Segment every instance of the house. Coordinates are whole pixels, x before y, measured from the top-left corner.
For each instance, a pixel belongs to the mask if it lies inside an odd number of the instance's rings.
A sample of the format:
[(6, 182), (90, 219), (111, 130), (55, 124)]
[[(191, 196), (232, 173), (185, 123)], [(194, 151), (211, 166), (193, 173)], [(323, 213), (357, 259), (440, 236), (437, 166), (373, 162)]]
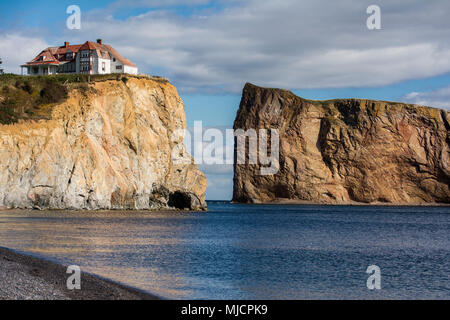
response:
[(88, 41), (83, 44), (77, 45), (72, 45), (65, 41), (64, 46), (56, 47), (49, 47), (44, 50), (31, 61), (21, 66), (22, 68), (26, 68), (28, 75), (68, 74), (72, 73), (85, 74), (99, 74), (120, 73), (137, 74), (138, 70), (137, 66), (129, 60), (123, 57), (111, 46), (103, 43), (99, 38), (96, 43)]

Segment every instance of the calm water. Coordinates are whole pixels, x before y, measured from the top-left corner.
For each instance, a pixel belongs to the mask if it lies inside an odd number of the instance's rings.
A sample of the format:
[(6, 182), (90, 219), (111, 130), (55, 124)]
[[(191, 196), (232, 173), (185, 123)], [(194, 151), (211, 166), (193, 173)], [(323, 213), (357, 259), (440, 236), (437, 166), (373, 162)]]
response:
[[(168, 213), (78, 212), (0, 212), (0, 245), (46, 257), (61, 262), (79, 265), (84, 270), (158, 294), (163, 297), (181, 299), (370, 299), (414, 299), (431, 298), (450, 299), (450, 207), (357, 207), (233, 205), (225, 203), (209, 203), (209, 213)], [(382, 273), (382, 290), (374, 292), (366, 289), (367, 267), (372, 264), (379, 265)]]

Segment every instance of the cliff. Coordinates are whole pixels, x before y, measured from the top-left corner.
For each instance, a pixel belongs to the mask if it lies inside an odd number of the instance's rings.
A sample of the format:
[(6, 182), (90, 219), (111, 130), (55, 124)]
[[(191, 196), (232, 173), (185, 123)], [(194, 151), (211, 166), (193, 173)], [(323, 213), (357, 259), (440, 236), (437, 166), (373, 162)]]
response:
[[(116, 79), (103, 79), (89, 83), (71, 83), (63, 85), (66, 91), (57, 103), (41, 103), (22, 112), (20, 106), (7, 111), (4, 124), (0, 124), (0, 207), (15, 208), (60, 209), (159, 209), (172, 208), (196, 210), (205, 209), (206, 178), (195, 164), (175, 164), (172, 160), (172, 150), (176, 149), (181, 156), (192, 159), (185, 149), (182, 136), (172, 133), (186, 127), (184, 106), (175, 89), (168, 81), (160, 78), (128, 76)], [(3, 103), (23, 90), (28, 91), (31, 97), (39, 95), (33, 93), (33, 82), (24, 88), (16, 83), (15, 87), (8, 84), (3, 87)], [(39, 100), (51, 96), (55, 85), (44, 85)], [(64, 82), (59, 77), (52, 82)], [(33, 78), (34, 82), (41, 80)]]
[(234, 129), (278, 129), (280, 138), (279, 171), (274, 175), (260, 176), (259, 165), (235, 164), (233, 201), (237, 202), (252, 203), (269, 202), (281, 199), (302, 202), (333, 204), (382, 204), (415, 204), (450, 203), (450, 162), (449, 151), (450, 137), (449, 112), (433, 108), (397, 103), (356, 99), (321, 101), (314, 101), (303, 99), (286, 90), (262, 88), (247, 83), (244, 89), (240, 107), (234, 125)]

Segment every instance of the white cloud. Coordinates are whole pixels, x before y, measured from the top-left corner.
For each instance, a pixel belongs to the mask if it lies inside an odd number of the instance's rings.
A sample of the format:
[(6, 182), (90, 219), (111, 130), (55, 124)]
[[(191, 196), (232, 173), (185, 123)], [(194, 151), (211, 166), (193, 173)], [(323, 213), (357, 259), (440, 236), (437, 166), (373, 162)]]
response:
[(191, 6), (208, 4), (211, 1), (207, 0), (118, 0), (113, 3), (110, 7), (131, 7), (129, 6), (136, 7), (164, 7), (180, 5), (187, 6)]
[(232, 200), (233, 180), (233, 175), (234, 173), (232, 165), (200, 165), (199, 168), (207, 177), (208, 185), (206, 193), (208, 200)]
[[(67, 40), (72, 43), (101, 38), (138, 64), (142, 72), (167, 76), (184, 92), (240, 92), (244, 83), (248, 81), (261, 85), (292, 89), (382, 86), (406, 80), (430, 77), (450, 72), (450, 44), (447, 37), (450, 32), (450, 2), (413, 0), (378, 0), (382, 14), (382, 30), (369, 31), (366, 26), (366, 8), (374, 1), (370, 0), (353, 1), (297, 0), (270, 1), (254, 0), (215, 1), (226, 8), (213, 10), (197, 11), (195, 15), (181, 16), (169, 10), (173, 6), (181, 5), (190, 6), (209, 4), (211, 0), (172, 0), (168, 2), (157, 0), (140, 0), (126, 1), (119, 0), (104, 10), (83, 12), (82, 30), (76, 32), (65, 30), (60, 42)], [(0, 53), (8, 64), (8, 71), (18, 71), (18, 65), (30, 59), (47, 44), (41, 39), (8, 34), (5, 41), (0, 42)], [(113, 19), (114, 12), (120, 12), (125, 6), (151, 8), (149, 12), (125, 20)]]
[(17, 33), (11, 34), (8, 33), (4, 34), (0, 34), (0, 56), (3, 61), (3, 66), (6, 73), (21, 73), (20, 65), (22, 65), (34, 58), (39, 53), (44, 49), (48, 47), (47, 43), (44, 40), (37, 37), (28, 37)]
[[(234, 142), (234, 138), (227, 141), (226, 136), (226, 130), (231, 128), (221, 127), (213, 128), (207, 127), (203, 127), (202, 134), (195, 135), (194, 128), (188, 128), (189, 135), (186, 135), (185, 143), (187, 146), (187, 150), (191, 155), (196, 156), (195, 152), (194, 152), (196, 144), (199, 149), (203, 150), (203, 154), (201, 158), (196, 157), (195, 161), (198, 165), (200, 170), (206, 175), (208, 181), (207, 192), (207, 200), (231, 200), (232, 196), (233, 176), (234, 173), (232, 164), (226, 164), (227, 155), (230, 155), (231, 162), (233, 162)], [(210, 129), (214, 129), (215, 132), (213, 140), (217, 139), (219, 144), (213, 157), (206, 152), (206, 147), (213, 141), (206, 142), (206, 134)], [(188, 136), (191, 138), (189, 143), (186, 141)], [(219, 164), (212, 160), (217, 160), (220, 159)]]
[(450, 86), (436, 90), (427, 92), (414, 92), (410, 93), (403, 97), (403, 101), (404, 100), (411, 103), (428, 106), (445, 109), (450, 110)]
[[(398, 0), (378, 1), (382, 11), (382, 30), (370, 31), (366, 28), (366, 9), (373, 1), (364, 0), (356, 2), (348, 0), (336, 1), (310, 0), (296, 1), (292, 0), (274, 1), (249, 0), (245, 1), (232, 1), (233, 5), (221, 11), (184, 17), (176, 15), (167, 9), (152, 11), (123, 21), (99, 15), (86, 15), (79, 38), (82, 41), (95, 35), (114, 45), (122, 52), (137, 63), (142, 71), (150, 73), (162, 73), (176, 83), (184, 92), (193, 91), (207, 92), (216, 91), (239, 92), (246, 81), (254, 82), (261, 85), (293, 89), (339, 87), (383, 86), (405, 80), (429, 77), (450, 72), (450, 44), (447, 37), (450, 32), (450, 3), (444, 2), (411, 0), (407, 2)], [(150, 5), (159, 6), (158, 1), (137, 1)], [(171, 4), (177, 4), (179, 0), (173, 0)]]

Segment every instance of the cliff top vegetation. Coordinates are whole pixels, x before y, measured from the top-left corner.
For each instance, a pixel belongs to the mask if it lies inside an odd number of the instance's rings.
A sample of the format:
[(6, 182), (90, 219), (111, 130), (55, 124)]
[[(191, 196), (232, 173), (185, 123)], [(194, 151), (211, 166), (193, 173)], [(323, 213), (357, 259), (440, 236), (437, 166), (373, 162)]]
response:
[(55, 105), (66, 100), (70, 91), (76, 89), (86, 92), (94, 89), (88, 84), (96, 82), (113, 80), (126, 82), (131, 77), (136, 78), (151, 79), (155, 81), (168, 82), (167, 79), (155, 76), (119, 74), (93, 75), (76, 74), (68, 75), (30, 76), (22, 76), (11, 74), (0, 75), (0, 124), (11, 124), (19, 122), (19, 120), (35, 120), (50, 119), (52, 110)]

